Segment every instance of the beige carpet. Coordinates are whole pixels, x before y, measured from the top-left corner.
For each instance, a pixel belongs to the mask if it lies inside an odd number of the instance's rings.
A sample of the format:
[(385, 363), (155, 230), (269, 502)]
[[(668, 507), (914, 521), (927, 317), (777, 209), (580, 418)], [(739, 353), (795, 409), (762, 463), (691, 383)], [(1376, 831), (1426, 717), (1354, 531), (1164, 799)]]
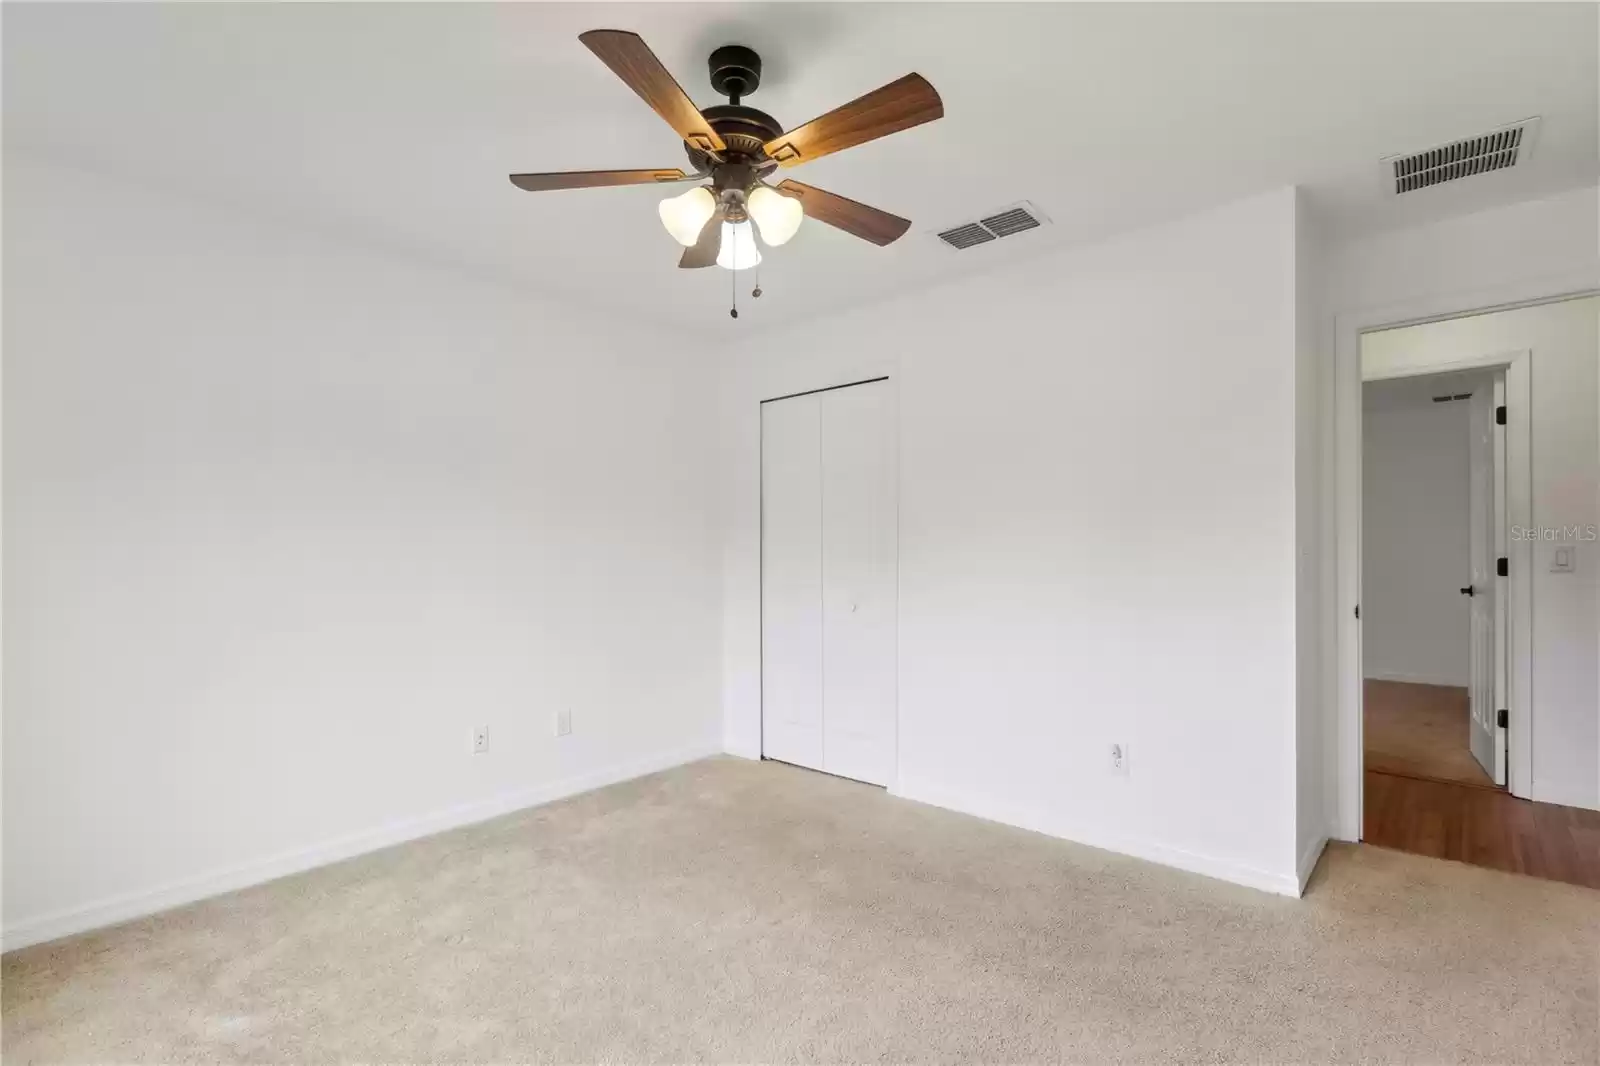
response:
[(4, 1062), (109, 1061), (1042, 1061), (1355, 1061), (1596, 1063), (1600, 1058), (1600, 892), (1370, 848), (1331, 848), (1304, 901), (1279, 898), (892, 798), (875, 789), (779, 765), (718, 758), (106, 931), (5, 956), (3, 967)]

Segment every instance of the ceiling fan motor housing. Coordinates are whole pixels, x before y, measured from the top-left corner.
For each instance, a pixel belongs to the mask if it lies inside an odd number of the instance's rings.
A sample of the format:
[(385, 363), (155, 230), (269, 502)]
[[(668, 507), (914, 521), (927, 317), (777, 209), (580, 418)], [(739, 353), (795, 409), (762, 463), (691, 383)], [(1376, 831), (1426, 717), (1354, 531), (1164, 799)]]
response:
[[(701, 114), (722, 139), (727, 149), (723, 154), (725, 161), (758, 166), (764, 174), (777, 166), (765, 156), (764, 144), (784, 133), (782, 125), (764, 112), (742, 105), (718, 105), (701, 110)], [(685, 141), (686, 152), (695, 171), (709, 171), (715, 164), (704, 150)]]
[(752, 49), (739, 45), (727, 45), (714, 50), (709, 57), (710, 82), (715, 91), (730, 98), (730, 103), (702, 109), (701, 114), (726, 145), (723, 164), (718, 164), (703, 150), (685, 141), (685, 146), (691, 165), (696, 172), (714, 172), (721, 166), (730, 165), (753, 168), (751, 182), (775, 169), (775, 165), (765, 155), (764, 144), (784, 133), (783, 126), (768, 114), (740, 103), (741, 98), (754, 92), (759, 85), (762, 66), (760, 56)]

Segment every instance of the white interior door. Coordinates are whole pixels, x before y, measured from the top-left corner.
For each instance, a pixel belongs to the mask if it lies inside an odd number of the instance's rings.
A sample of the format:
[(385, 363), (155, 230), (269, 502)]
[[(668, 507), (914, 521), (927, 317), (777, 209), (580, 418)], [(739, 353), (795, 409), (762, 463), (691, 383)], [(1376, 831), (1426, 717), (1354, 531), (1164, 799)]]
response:
[(763, 755), (875, 784), (890, 784), (896, 766), (897, 522), (894, 394), (887, 382), (874, 382), (765, 403), (762, 407), (762, 628)]
[(823, 689), (824, 770), (874, 784), (888, 785), (893, 777), (896, 757), (896, 620), (897, 522), (893, 391), (887, 382), (875, 382), (821, 394), (822, 455)]
[(820, 393), (762, 405), (762, 482), (761, 495), (762, 753), (768, 757), (819, 769), (823, 767), (822, 678), (822, 530), (820, 440)]
[(1462, 590), (1470, 596), (1471, 683), (1469, 689), (1471, 753), (1498, 786), (1506, 783), (1506, 729), (1499, 725), (1499, 709), (1504, 706), (1505, 680), (1505, 607), (1501, 580), (1497, 575), (1497, 558), (1504, 550), (1506, 534), (1500, 519), (1504, 512), (1505, 453), (1502, 435), (1496, 430), (1495, 411), (1504, 401), (1504, 376), (1497, 375), (1474, 390), (1470, 402), (1470, 484), (1469, 491), (1471, 559), (1470, 586)]
[[(1492, 631), (1491, 661), (1495, 723), (1495, 784), (1505, 786), (1509, 783), (1509, 724), (1501, 724), (1501, 711), (1509, 713), (1511, 669), (1510, 642), (1510, 602), (1509, 575), (1499, 573), (1498, 560), (1509, 556), (1510, 508), (1508, 492), (1508, 435), (1506, 427), (1496, 419), (1492, 429), (1493, 497), (1490, 517), (1496, 576), (1493, 580)], [(1492, 394), (1495, 411), (1505, 410), (1507, 403), (1507, 376), (1504, 370), (1494, 373)]]

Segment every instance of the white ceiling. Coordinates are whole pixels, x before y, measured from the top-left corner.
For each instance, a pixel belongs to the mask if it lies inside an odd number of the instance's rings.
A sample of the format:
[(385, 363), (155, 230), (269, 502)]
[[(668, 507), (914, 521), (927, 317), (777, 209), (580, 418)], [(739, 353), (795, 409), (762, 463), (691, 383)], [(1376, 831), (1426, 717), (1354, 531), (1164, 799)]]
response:
[[(1318, 211), (1338, 234), (1403, 226), (1591, 183), (1598, 177), (1597, 6), (1590, 4), (484, 4), (3, 5), (6, 147), (21, 147), (389, 247), (597, 307), (694, 328), (751, 329), (862, 302), (1286, 184), (1306, 185)], [(676, 167), (685, 161), (677, 137), (575, 39), (594, 26), (639, 31), (702, 107), (719, 102), (708, 86), (704, 58), (715, 45), (737, 41), (759, 49), (767, 63), (762, 88), (748, 101), (791, 127), (913, 69), (927, 76), (943, 95), (946, 119), (797, 168), (792, 176), (913, 219), (911, 233), (882, 250), (813, 222), (762, 266), (763, 299), (734, 324), (725, 317), (729, 272), (676, 270), (677, 249), (654, 217), (662, 188), (639, 187), (526, 194), (506, 182), (510, 171)], [(1545, 120), (1527, 165), (1398, 199), (1385, 198), (1377, 160), (1538, 114)], [(956, 254), (928, 234), (1026, 198), (1052, 218), (1052, 227)]]

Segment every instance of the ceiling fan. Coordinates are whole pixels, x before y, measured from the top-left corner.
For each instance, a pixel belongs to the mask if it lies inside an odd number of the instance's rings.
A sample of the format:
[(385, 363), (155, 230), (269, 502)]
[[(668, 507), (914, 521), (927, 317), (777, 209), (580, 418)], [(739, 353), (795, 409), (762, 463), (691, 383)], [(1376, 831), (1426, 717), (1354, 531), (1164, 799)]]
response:
[(599, 28), (582, 33), (578, 39), (662, 117), (683, 140), (692, 169), (590, 171), (510, 175), (512, 184), (529, 191), (710, 180), (660, 203), (659, 214), (666, 229), (684, 248), (680, 268), (722, 267), (740, 271), (762, 260), (756, 238), (771, 248), (792, 238), (805, 215), (881, 246), (900, 238), (911, 225), (907, 220), (816, 187), (786, 179), (774, 186), (765, 181), (778, 167), (789, 168), (944, 116), (942, 102), (932, 85), (919, 74), (909, 74), (787, 132), (773, 117), (740, 102), (759, 87), (762, 58), (753, 50), (736, 44), (717, 48), (709, 57), (711, 85), (730, 102), (700, 111), (637, 33)]

